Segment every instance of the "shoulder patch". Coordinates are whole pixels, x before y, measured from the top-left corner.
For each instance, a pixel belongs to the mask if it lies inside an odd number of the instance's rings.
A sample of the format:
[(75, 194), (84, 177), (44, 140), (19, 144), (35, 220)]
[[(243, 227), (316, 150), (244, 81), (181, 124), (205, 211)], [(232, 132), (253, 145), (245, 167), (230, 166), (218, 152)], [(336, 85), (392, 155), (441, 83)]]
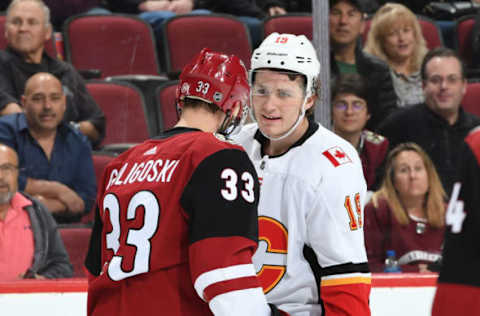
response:
[(218, 140), (235, 145), (240, 145), (232, 139), (228, 138), (221, 134), (217, 133), (213, 133), (213, 134)]
[(344, 164), (351, 163), (352, 163), (352, 161), (342, 148), (338, 146), (334, 146), (327, 150), (322, 153), (334, 166), (335, 167), (337, 167)]
[(383, 136), (367, 130), (366, 132), (365, 130), (365, 139), (370, 142), (375, 144), (379, 144), (382, 143), (385, 139), (385, 137)]

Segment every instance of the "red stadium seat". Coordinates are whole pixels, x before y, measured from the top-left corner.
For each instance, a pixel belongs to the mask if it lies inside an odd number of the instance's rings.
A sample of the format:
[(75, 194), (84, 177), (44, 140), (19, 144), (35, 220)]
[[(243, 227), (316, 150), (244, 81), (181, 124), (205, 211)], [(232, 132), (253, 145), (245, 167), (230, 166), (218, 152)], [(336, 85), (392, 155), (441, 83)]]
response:
[(307, 13), (303, 14), (291, 14), (275, 16), (269, 17), (264, 20), (263, 25), (263, 30), (264, 38), (270, 34), (275, 32), (282, 33), (287, 33), (297, 35), (305, 35), (311, 41), (313, 37), (313, 30), (312, 15)]
[[(5, 28), (6, 16), (4, 15), (0, 15), (0, 49), (4, 50), (7, 46), (7, 40), (5, 37)], [(54, 35), (53, 33), (51, 37), (45, 44), (45, 50), (47, 54), (53, 58), (57, 58), (57, 53)]]
[(157, 104), (158, 108), (159, 120), (162, 130), (170, 129), (176, 124), (179, 119), (175, 100), (176, 98), (176, 89), (179, 81), (169, 81), (159, 86), (156, 93), (157, 97)]
[(171, 77), (176, 78), (186, 64), (205, 47), (207, 47), (214, 51), (237, 55), (245, 64), (248, 70), (250, 66), (250, 60), (252, 52), (250, 38), (246, 25), (232, 16), (224, 15), (208, 14), (210, 15), (180, 15), (167, 20), (162, 26), (163, 32), (163, 42), (165, 61), (167, 72)]
[(84, 228), (64, 227), (59, 229), (60, 234), (63, 241), (71, 262), (73, 266), (74, 272), (74, 277), (85, 277), (86, 275), (84, 269), (84, 261), (88, 250), (90, 237), (91, 233), (91, 228)]
[(426, 41), (427, 47), (430, 50), (434, 48), (444, 46), (442, 36), (440, 30), (435, 21), (431, 19), (421, 15), (417, 15), (422, 31), (424, 37)]
[(470, 64), (472, 57), (472, 32), (475, 22), (475, 15), (467, 15), (456, 20), (455, 31), (456, 48), (459, 55), (465, 64), (468, 65)]
[[(117, 155), (111, 152), (105, 151), (95, 151), (92, 153), (92, 157), (95, 173), (97, 186), (97, 190), (99, 190), (102, 184), (101, 184), (103, 173), (107, 166), (109, 162), (113, 160)], [(94, 204), (91, 211), (81, 218), (81, 223), (86, 224), (93, 224), (95, 216), (95, 212), (96, 204)]]
[(462, 106), (464, 110), (468, 112), (476, 115), (480, 117), (480, 82), (471, 82), (473, 83), (468, 83), (466, 93), (462, 101)]
[[(424, 16), (417, 15), (423, 35), (425, 39), (428, 50), (438, 47), (443, 46), (443, 39), (440, 30), (434, 21)], [(364, 43), (366, 42), (368, 34), (371, 24), (371, 19), (367, 19), (365, 24), (365, 28), (362, 37)]]
[(77, 70), (100, 70), (102, 78), (117, 75), (137, 74), (158, 75), (160, 71), (157, 56), (153, 32), (150, 25), (137, 17), (117, 14), (113, 15), (80, 15), (69, 18), (63, 26), (63, 35), (66, 60), (73, 64)]
[(364, 44), (366, 43), (367, 39), (371, 24), (372, 21), (371, 18), (369, 18), (365, 20), (365, 25), (364, 30), (362, 36), (362, 40)]
[(148, 122), (154, 122), (155, 113), (151, 114), (146, 110), (144, 99), (142, 95), (138, 89), (132, 85), (127, 83), (98, 81), (89, 81), (86, 85), (89, 92), (103, 111), (104, 111), (106, 119), (106, 134), (102, 144), (105, 149), (110, 149), (117, 151), (115, 146), (120, 146), (119, 150), (121, 151), (133, 144), (142, 142), (154, 134), (154, 126), (150, 126)]

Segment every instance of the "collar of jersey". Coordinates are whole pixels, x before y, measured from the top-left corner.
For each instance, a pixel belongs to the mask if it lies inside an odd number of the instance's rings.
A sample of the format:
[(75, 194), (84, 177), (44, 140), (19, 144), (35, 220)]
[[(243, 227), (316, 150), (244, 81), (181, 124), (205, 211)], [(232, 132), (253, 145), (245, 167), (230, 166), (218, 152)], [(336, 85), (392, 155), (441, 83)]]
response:
[(162, 139), (166, 138), (180, 134), (191, 132), (201, 132), (201, 130), (196, 128), (182, 127), (175, 127), (165, 131), (161, 134), (157, 136), (153, 137), (153, 139)]
[[(271, 158), (280, 157), (286, 154), (292, 148), (300, 146), (312, 135), (317, 131), (319, 127), (318, 123), (314, 121), (313, 117), (309, 117), (308, 120), (309, 125), (306, 131), (303, 136), (286, 151), (286, 152), (279, 155), (273, 156), (268, 156)], [(260, 131), (258, 128), (254, 136), (254, 137), (261, 145), (261, 153), (262, 157), (266, 155), (264, 149), (264, 148), (269, 141)]]

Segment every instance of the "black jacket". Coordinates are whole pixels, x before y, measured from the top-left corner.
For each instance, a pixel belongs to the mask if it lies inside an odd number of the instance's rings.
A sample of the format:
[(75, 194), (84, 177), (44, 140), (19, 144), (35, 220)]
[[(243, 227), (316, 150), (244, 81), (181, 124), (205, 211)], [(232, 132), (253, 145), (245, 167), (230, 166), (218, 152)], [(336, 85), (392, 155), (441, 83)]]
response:
[(30, 274), (38, 274), (48, 278), (65, 278), (73, 276), (73, 269), (61, 237), (57, 229), (57, 225), (54, 219), (48, 210), (40, 203), (26, 194), (22, 193), (25, 197), (32, 201), (32, 205), (24, 207), (28, 213), (31, 223), (34, 239), (34, 256), (33, 263), (28, 272)]
[(289, 13), (298, 12), (312, 12), (312, 0), (257, 0), (257, 3), (266, 11), (271, 7), (276, 7), (274, 6), (280, 7), (284, 9)]
[[(394, 89), (389, 67), (388, 65), (376, 57), (362, 51), (361, 47), (358, 43), (355, 52), (357, 72), (366, 79), (369, 89), (369, 105), (371, 117), (367, 123), (366, 129), (377, 132), (379, 124), (390, 114), (397, 109), (397, 96)], [(340, 72), (332, 50), (330, 59), (331, 71), (331, 77), (332, 83), (336, 78)]]
[(67, 107), (64, 116), (64, 121), (68, 122), (90, 121), (95, 127), (100, 135), (99, 144), (105, 133), (105, 117), (103, 112), (88, 92), (83, 79), (77, 71), (71, 65), (51, 57), (44, 53), (40, 64), (35, 64), (27, 63), (13, 50), (8, 48), (4, 51), (0, 51), (0, 110), (4, 108), (7, 104), (12, 102), (20, 104), (20, 99), (24, 92), (25, 84), (29, 77), (38, 72), (47, 72), (52, 74), (59, 79), (66, 90), (67, 102)]
[(237, 16), (247, 16), (254, 17), (262, 19), (266, 16), (265, 12), (259, 8), (254, 0), (237, 0), (233, 1), (229, 0), (195, 0), (195, 8), (203, 9), (207, 9), (212, 11), (216, 13), (220, 13), (229, 14)]
[(424, 104), (420, 104), (414, 106), (405, 108), (389, 117), (380, 127), (380, 133), (390, 141), (390, 148), (394, 148), (397, 145), (404, 142), (415, 142), (427, 152), (434, 163), (447, 193), (450, 193), (453, 186), (459, 160), (458, 147), (471, 129), (480, 124), (480, 118), (464, 111), (460, 108), (459, 116), (457, 121), (454, 125), (450, 125), (445, 119), (431, 110)]

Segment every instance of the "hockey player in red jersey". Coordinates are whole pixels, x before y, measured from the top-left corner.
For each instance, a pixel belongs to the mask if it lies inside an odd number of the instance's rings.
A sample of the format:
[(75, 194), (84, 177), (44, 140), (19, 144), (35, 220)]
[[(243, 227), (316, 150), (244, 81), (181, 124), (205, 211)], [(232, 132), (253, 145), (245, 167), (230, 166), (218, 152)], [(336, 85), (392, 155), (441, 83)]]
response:
[(259, 209), (259, 246), (253, 261), (268, 300), (294, 316), (366, 316), (371, 314), (368, 303), (371, 284), (363, 236), (363, 207), (366, 196), (366, 185), (359, 156), (351, 144), (315, 122), (309, 116), (316, 98), (316, 83), (320, 69), (315, 49), (305, 36), (273, 33), (254, 51), (251, 62), (252, 68), (250, 76), (253, 117), (256, 123), (245, 126), (235, 139), (241, 143), (254, 164), (261, 183)]
[(104, 174), (97, 198), (97, 212), (86, 265), (92, 275), (89, 279), (88, 300), (88, 316), (113, 315), (119, 316), (136, 315), (202, 316), (207, 315), (276, 315), (281, 313), (272, 305), (268, 305), (252, 265), (252, 256), (257, 246), (258, 230), (257, 222), (258, 182), (255, 170), (242, 148), (224, 137), (240, 125), (248, 105), (249, 88), (245, 69), (242, 62), (235, 56), (229, 56), (204, 49), (182, 72), (177, 90), (177, 101), (181, 111), (180, 120), (174, 128), (123, 153), (109, 164)]
[(479, 229), (480, 225), (480, 127), (476, 127), (465, 139), (461, 152), (461, 160), (459, 164), (459, 174), (458, 181), (454, 185), (454, 189), (447, 208), (446, 219), (447, 231), (444, 244), (442, 265), (432, 311), (432, 316), (469, 315), (480, 315), (480, 233)]

